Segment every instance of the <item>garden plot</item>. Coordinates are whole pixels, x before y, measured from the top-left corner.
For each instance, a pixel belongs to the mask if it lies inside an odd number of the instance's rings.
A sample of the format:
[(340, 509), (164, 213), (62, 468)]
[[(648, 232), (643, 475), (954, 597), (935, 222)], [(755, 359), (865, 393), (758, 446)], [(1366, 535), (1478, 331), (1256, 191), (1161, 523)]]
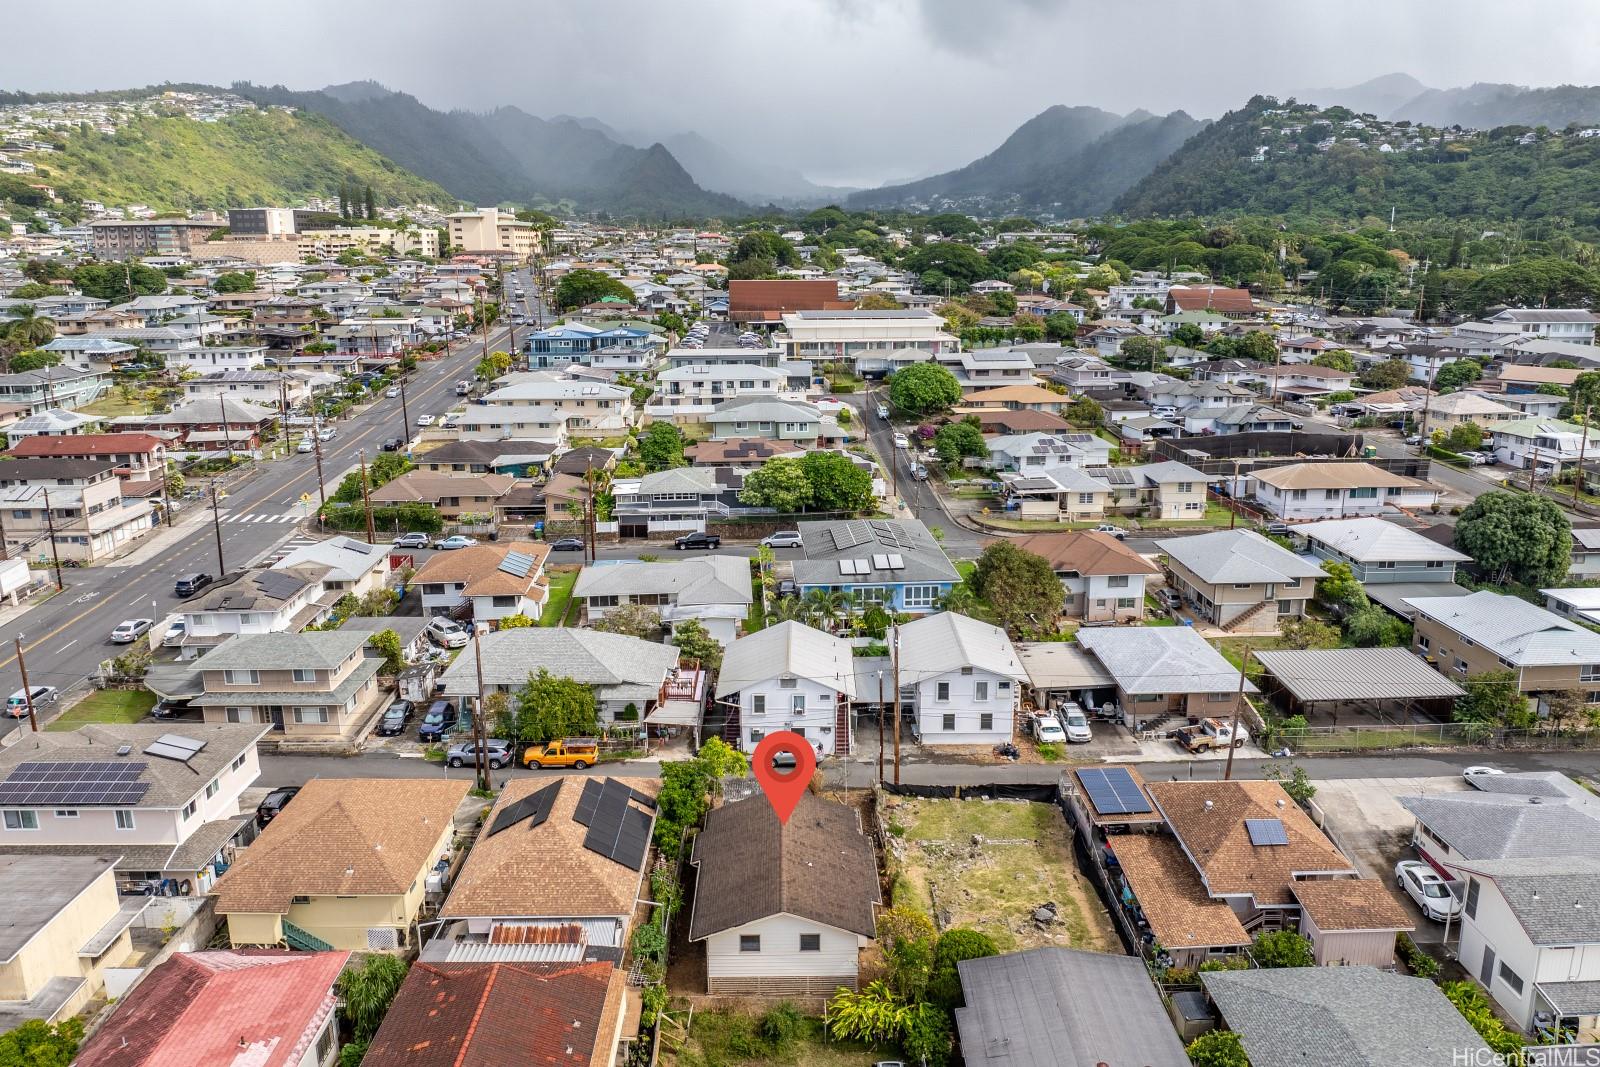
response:
[(1079, 874), (1073, 857), (1068, 827), (1059, 808), (1041, 802), (905, 798), (885, 795), (881, 799), (881, 815), (896, 904), (909, 902), (933, 915), (940, 930), (956, 925), (988, 933), (1002, 952), (1049, 945), (1120, 953), (1121, 946), (1092, 886)]

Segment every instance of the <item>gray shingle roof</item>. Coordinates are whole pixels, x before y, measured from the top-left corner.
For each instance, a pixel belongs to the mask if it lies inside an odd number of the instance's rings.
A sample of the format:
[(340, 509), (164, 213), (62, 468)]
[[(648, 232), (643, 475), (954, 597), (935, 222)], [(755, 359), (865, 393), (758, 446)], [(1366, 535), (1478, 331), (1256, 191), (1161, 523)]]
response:
[(1352, 519), (1321, 521), (1294, 527), (1294, 534), (1325, 545), (1353, 559), (1364, 562), (1390, 561), (1411, 562), (1440, 560), (1461, 562), (1470, 560), (1469, 556), (1437, 543), (1413, 531), (1381, 518), (1365, 517)]
[(1587, 801), (1480, 792), (1398, 798), (1401, 805), (1418, 818), (1430, 831), (1443, 840), (1466, 861), (1600, 854), (1600, 820), (1587, 809)]
[[(180, 807), (271, 729), (266, 725), (183, 723), (156, 724), (91, 724), (72, 731), (28, 733), (24, 739), (0, 752), (0, 780), (6, 777), (19, 763), (88, 761), (109, 762), (128, 760), (147, 764), (138, 780), (151, 784), (139, 808)], [(203, 748), (186, 763), (157, 756), (144, 756), (144, 749), (167, 733), (206, 742)], [(113, 854), (124, 851), (120, 845), (84, 847)], [(118, 756), (118, 748), (131, 747), (129, 755)]]
[[(593, 686), (598, 700), (648, 700), (656, 697), (668, 671), (678, 662), (677, 648), (632, 637), (591, 630), (558, 627), (502, 630), (481, 637), (484, 685), (519, 688), (539, 669)], [(469, 644), (444, 673), (445, 694), (452, 696), (474, 695), (478, 692), (473, 649)]]
[[(1239, 671), (1189, 627), (1085, 628), (1078, 632), (1078, 643), (1092, 652), (1125, 692), (1132, 694), (1154, 694), (1235, 691), (1239, 682)], [(1247, 680), (1245, 692), (1254, 693), (1259, 690)]]
[(1316, 579), (1324, 574), (1320, 568), (1251, 530), (1229, 530), (1200, 535), (1158, 540), (1156, 545), (1173, 560), (1183, 565), (1204, 581), (1215, 584), (1280, 582), (1286, 579)]
[[(1394, 1067), (1451, 1067), (1464, 1061), (1456, 1057), (1469, 1050), (1486, 1050), (1480, 1037), (1431, 981), (1384, 972), (1365, 966), (1267, 969), (1204, 973), (1200, 977), (1229, 1028), (1239, 1034), (1252, 1067), (1302, 1067), (1309, 1063), (1336, 1063), (1349, 1067)], [(1465, 1062), (1478, 1062), (1477, 1056), (1469, 1054)]]
[(1405, 601), (1419, 613), (1464, 636), (1517, 666), (1564, 666), (1600, 664), (1600, 635), (1521, 599), (1481, 589), (1465, 597), (1412, 597)]
[[(896, 521), (874, 520), (836, 520), (799, 523), (807, 558), (793, 562), (795, 580), (802, 586), (868, 585), (910, 583), (955, 583), (961, 578), (925, 525), (915, 520)], [(845, 574), (839, 569), (839, 560), (865, 561), (868, 573)], [(878, 568), (876, 557), (899, 555), (905, 564), (903, 569)]]
[(1027, 681), (1027, 674), (1008, 635), (1000, 628), (955, 612), (942, 612), (928, 615), (899, 626), (901, 680), (903, 685), (971, 666), (1019, 682)]
[(1600, 943), (1600, 860), (1592, 846), (1583, 854), (1495, 860), (1472, 864), (1467, 870), (1492, 879), (1529, 938), (1536, 945)]
[(857, 696), (855, 667), (850, 644), (844, 640), (796, 621), (785, 621), (734, 641), (727, 647), (719, 674), (716, 692), (718, 697), (737, 692), (749, 686), (787, 675), (809, 680), (852, 697)]
[(578, 578), (573, 595), (580, 597), (611, 595), (665, 594), (674, 596), (678, 606), (721, 604), (750, 604), (753, 599), (749, 560), (738, 556), (710, 555), (675, 561), (610, 563), (585, 567)]
[(966, 1063), (988, 1067), (1094, 1067), (1101, 1064), (1153, 1067), (1189, 1067), (1188, 1059), (1142, 963), (1136, 958), (1053, 947), (1044, 947), (961, 962), (957, 963), (965, 1006), (955, 1011), (962, 1055)]
[(304, 633), (278, 633), (251, 635), (236, 635), (201, 657), (197, 664), (198, 670), (261, 670), (334, 669), (364, 646), (369, 635), (365, 633), (336, 631)]

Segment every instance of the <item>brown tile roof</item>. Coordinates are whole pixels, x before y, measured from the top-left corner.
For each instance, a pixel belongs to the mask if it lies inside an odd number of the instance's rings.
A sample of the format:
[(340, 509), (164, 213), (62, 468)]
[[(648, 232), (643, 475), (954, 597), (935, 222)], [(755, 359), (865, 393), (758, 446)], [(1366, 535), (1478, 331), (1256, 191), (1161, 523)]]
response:
[[(533, 557), (537, 565), (530, 569), (530, 575), (536, 574), (543, 566), (550, 552), (548, 544), (525, 541), (506, 541), (492, 544), (481, 544), (446, 552), (435, 553), (413, 576), (412, 583), (466, 583), (468, 595), (488, 595), (494, 592), (519, 593), (529, 587), (530, 582), (498, 570), (508, 554), (514, 551)], [(502, 590), (492, 579), (496, 574), (510, 580)], [(484, 589), (483, 594), (473, 591), (481, 583)]]
[(855, 809), (805, 792), (787, 823), (780, 824), (771, 806), (762, 797), (726, 804), (710, 813), (694, 845), (692, 860), (698, 871), (690, 928), (691, 941), (783, 912), (869, 937), (874, 936), (876, 907), (882, 900), (874, 848), (861, 831)]
[(397, 779), (312, 779), (211, 889), (218, 913), (288, 913), (295, 895), (387, 895), (404, 893), (438, 857), (433, 853), (438, 842), (451, 828), (453, 816), (471, 785), (465, 780)]
[(728, 284), (729, 317), (736, 320), (756, 315), (769, 315), (802, 310), (826, 310), (829, 304), (839, 304), (838, 283), (834, 280), (795, 280), (735, 279)]
[(1250, 312), (1254, 310), (1251, 294), (1247, 289), (1228, 288), (1209, 286), (1169, 289), (1169, 300), (1179, 310), (1209, 310), (1221, 313), (1232, 312)]
[[(1212, 896), (1251, 895), (1259, 905), (1293, 904), (1291, 886), (1297, 875), (1320, 873), (1355, 873), (1352, 863), (1340, 853), (1275, 781), (1184, 782), (1153, 782), (1146, 788), (1198, 869)], [(1246, 819), (1276, 819), (1282, 822), (1289, 840), (1287, 845), (1253, 845), (1245, 823)]]
[(1043, 533), (1028, 536), (1015, 542), (1017, 547), (1048, 559), (1056, 572), (1073, 571), (1081, 575), (1159, 574), (1159, 568), (1112, 535), (1092, 531)]
[[(611, 916), (632, 914), (643, 874), (582, 846), (589, 828), (573, 819), (585, 781), (576, 778), (556, 780), (560, 786), (548, 817), (537, 827), (518, 825), (478, 839), (439, 914), (444, 918), (497, 916), (511, 918)], [(551, 784), (550, 779), (514, 779), (504, 790), (484, 824), (491, 827), (502, 809)], [(660, 780), (643, 778), (611, 779), (653, 798), (660, 789)]]
[(1109, 845), (1157, 940), (1167, 949), (1245, 946), (1252, 940), (1228, 903), (1211, 898), (1176, 840), (1164, 834), (1134, 833), (1110, 837)]
[(19, 458), (148, 453), (162, 446), (162, 440), (150, 434), (131, 432), (123, 433), (87, 434), (59, 436), (37, 435), (23, 438), (10, 448), (9, 455)]
[(745, 461), (762, 460), (782, 455), (799, 455), (804, 453), (805, 449), (790, 443), (758, 438), (731, 438), (723, 440), (699, 442), (685, 449), (685, 454), (692, 464), (712, 466)]
[(580, 964), (532, 963), (444, 964), (419, 962), (413, 966), (392, 1002), (362, 1061), (364, 1067), (505, 1067), (514, 1063), (547, 1067), (596, 1067), (612, 1064), (625, 996), (626, 973), (607, 962)]
[(591, 467), (605, 471), (615, 465), (617, 457), (612, 450), (591, 446), (582, 446), (570, 449), (556, 458), (553, 468), (555, 472), (573, 475), (581, 475)]
[(972, 412), (979, 417), (981, 430), (985, 433), (999, 433), (1016, 434), (1034, 432), (1053, 432), (1071, 429), (1065, 419), (1051, 412), (1030, 410), (989, 409)]
[(1073, 403), (1072, 398), (1037, 385), (1024, 384), (1002, 386), (976, 391), (966, 396), (962, 402), (966, 406), (982, 406), (986, 403), (1003, 403), (1008, 402), (1057, 404), (1063, 406)]
[(516, 485), (516, 479), (506, 475), (453, 473), (413, 470), (377, 489), (370, 494), (373, 503), (436, 502), (442, 499), (454, 497), (499, 500)]
[(557, 472), (550, 475), (542, 490), (547, 512), (552, 518), (556, 517), (552, 509), (556, 509), (570, 501), (581, 501), (587, 498), (588, 491), (582, 476), (559, 472), (559, 467)]
[(1378, 930), (1410, 931), (1416, 928), (1408, 913), (1387, 886), (1377, 879), (1361, 878), (1304, 880), (1295, 882), (1291, 889), (1303, 910), (1321, 931)]
[(1414, 487), (1426, 484), (1414, 479), (1392, 473), (1371, 463), (1303, 462), (1253, 471), (1252, 476), (1258, 481), (1282, 489), (1318, 489)]

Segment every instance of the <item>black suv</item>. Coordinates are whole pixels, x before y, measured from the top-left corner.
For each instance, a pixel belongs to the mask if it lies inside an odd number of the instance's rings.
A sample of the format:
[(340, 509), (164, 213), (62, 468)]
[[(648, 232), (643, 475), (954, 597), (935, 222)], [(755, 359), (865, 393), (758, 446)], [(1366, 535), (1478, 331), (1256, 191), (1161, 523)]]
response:
[(386, 709), (375, 729), (375, 734), (379, 736), (398, 736), (404, 733), (413, 716), (413, 706), (409, 701), (397, 700)]
[(448, 701), (438, 700), (429, 707), (419, 727), (418, 738), (421, 742), (441, 742), (455, 719), (455, 710)]
[(720, 547), (720, 536), (701, 532), (695, 532), (676, 538), (673, 546), (678, 550), (716, 548)]
[(185, 575), (177, 579), (174, 589), (176, 595), (180, 597), (190, 597), (212, 583), (214, 579), (210, 574), (201, 572)]
[(381, 450), (387, 452), (396, 452), (401, 450), (403, 443), (402, 439), (394, 436), (383, 441), (381, 445)]
[(255, 818), (258, 827), (264, 827), (275, 818), (301, 789), (297, 786), (275, 788), (262, 800), (257, 809)]

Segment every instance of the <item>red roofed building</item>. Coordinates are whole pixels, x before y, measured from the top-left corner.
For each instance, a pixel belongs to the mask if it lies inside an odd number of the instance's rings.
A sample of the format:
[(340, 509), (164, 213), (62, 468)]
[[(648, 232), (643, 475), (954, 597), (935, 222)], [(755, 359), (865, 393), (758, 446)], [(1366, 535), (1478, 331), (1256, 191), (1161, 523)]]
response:
[(150, 972), (121, 1000), (111, 1018), (81, 1046), (74, 1067), (235, 1067), (324, 1067), (336, 1061), (338, 1036), (333, 985), (351, 956), (346, 950), (310, 953), (272, 950), (226, 950), (176, 954)]
[(800, 311), (840, 310), (854, 307), (853, 303), (840, 300), (837, 280), (790, 280), (740, 279), (729, 281), (729, 318), (736, 323), (767, 324), (780, 324), (782, 313)]
[(624, 971), (607, 962), (573, 963), (496, 963), (440, 964), (419, 962), (412, 966), (361, 1063), (365, 1067), (504, 1067), (515, 1064), (566, 1067), (607, 1067), (626, 1058), (617, 1049), (625, 1027), (630, 1035), (637, 1032), (638, 1001), (628, 1004)]
[(69, 435), (37, 435), (21, 438), (7, 453), (12, 459), (38, 458), (111, 460), (117, 464), (115, 472), (125, 483), (122, 488), (124, 497), (148, 496), (160, 493), (160, 472), (166, 460), (166, 443), (152, 434), (131, 432)]
[(1212, 311), (1230, 318), (1244, 318), (1256, 314), (1250, 291), (1243, 289), (1204, 285), (1185, 287), (1174, 287), (1169, 290), (1166, 309), (1169, 314), (1184, 311)]

